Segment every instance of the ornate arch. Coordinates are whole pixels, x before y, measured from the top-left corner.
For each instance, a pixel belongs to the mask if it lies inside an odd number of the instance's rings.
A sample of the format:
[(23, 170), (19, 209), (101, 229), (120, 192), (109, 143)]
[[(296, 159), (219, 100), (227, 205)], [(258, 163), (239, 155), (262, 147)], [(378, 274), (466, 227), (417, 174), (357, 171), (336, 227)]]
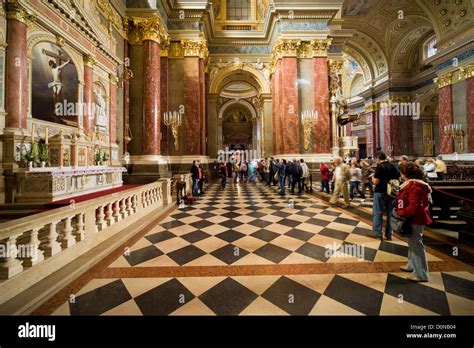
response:
[(260, 88), (260, 93), (271, 93), (270, 89), (270, 85), (263, 75), (260, 71), (252, 67), (245, 64), (238, 65), (231, 65), (227, 67), (220, 69), (215, 75), (210, 83), (209, 94), (219, 94), (222, 87), (222, 83), (227, 77), (231, 75), (236, 71), (245, 71), (251, 75), (257, 81)]
[(251, 103), (246, 100), (242, 99), (234, 99), (228, 101), (222, 105), (219, 111), (218, 117), (219, 121), (223, 119), (224, 112), (229, 108), (236, 105), (240, 105), (243, 106), (249, 110), (252, 116), (252, 120), (256, 120), (258, 117), (257, 113), (255, 109)]

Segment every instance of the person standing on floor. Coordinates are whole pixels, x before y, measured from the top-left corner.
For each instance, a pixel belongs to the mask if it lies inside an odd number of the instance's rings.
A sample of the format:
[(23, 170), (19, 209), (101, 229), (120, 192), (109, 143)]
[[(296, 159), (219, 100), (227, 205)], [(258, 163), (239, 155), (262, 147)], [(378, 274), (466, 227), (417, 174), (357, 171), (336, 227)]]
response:
[(330, 172), (329, 168), (325, 162), (322, 162), (320, 166), (321, 182), (321, 192), (325, 192), (323, 191), (326, 190), (327, 194), (330, 194), (329, 180), (329, 172)]
[(408, 265), (400, 267), (402, 271), (413, 273), (406, 279), (416, 282), (427, 282), (429, 278), (428, 269), (428, 264), (425, 250), (422, 239), (424, 226), (431, 224), (432, 220), (429, 211), (429, 206), (431, 202), (431, 194), (432, 190), (428, 183), (424, 181), (424, 174), (421, 168), (417, 165), (413, 163), (407, 163), (400, 166), (400, 171), (404, 182), (401, 186), (396, 199), (396, 211), (397, 215), (408, 219), (408, 222), (411, 228), (408, 238), (409, 253), (408, 254)]
[(293, 161), (292, 186), (291, 187), (291, 194), (296, 194), (294, 190), (296, 185), (298, 185), (298, 192), (296, 193), (301, 194), (302, 192), (302, 185), (301, 180), (303, 173), (303, 171), (300, 162), (295, 159)]
[(445, 175), (447, 172), (447, 167), (444, 161), (443, 162), (442, 157), (440, 154), (435, 161), (436, 167), (437, 180), (444, 180)]
[(348, 187), (348, 182), (350, 178), (350, 174), (349, 167), (343, 161), (341, 157), (338, 156), (334, 158), (334, 168), (335, 166), (334, 175), (334, 179), (335, 185), (334, 192), (330, 200), (330, 204), (336, 204), (339, 196), (342, 192), (344, 199), (345, 205), (342, 207), (346, 208), (351, 206), (350, 205)]
[(362, 180), (362, 172), (361, 170), (358, 166), (356, 162), (351, 163), (350, 174), (351, 175), (350, 182), (350, 190), (349, 188), (350, 195), (350, 200), (351, 202), (354, 198), (354, 191), (358, 191), (357, 192), (360, 196), (362, 198), (361, 202), (365, 202), (365, 196), (364, 192), (360, 189), (360, 184)]
[(198, 166), (199, 172), (199, 194), (201, 195), (205, 193), (204, 191), (205, 187), (205, 177), (203, 168), (201, 163), (200, 162)]
[(278, 178), (280, 186), (280, 189), (279, 194), (281, 195), (285, 195), (285, 184), (286, 174), (285, 176), (286, 170), (286, 166), (287, 164), (285, 159), (284, 159), (280, 162), (277, 160), (274, 165), (274, 166), (276, 169), (278, 174)]
[(363, 161), (361, 162), (362, 168), (362, 172), (361, 170), (362, 178), (362, 190), (365, 196), (365, 192), (368, 188), (370, 196), (372, 199), (374, 194), (373, 185), (371, 179), (371, 177), (374, 172), (370, 165), (367, 161)]
[(300, 161), (302, 169), (302, 185), (304, 189), (306, 192), (310, 192), (308, 185), (308, 183), (309, 175), (310, 175), (308, 166), (304, 161), (304, 159), (300, 159)]
[(399, 178), (399, 173), (397, 168), (387, 160), (386, 155), (382, 152), (377, 153), (377, 165), (375, 172), (372, 176), (372, 181), (375, 186), (373, 209), (373, 233), (376, 239), (377, 238), (383, 239), (382, 224), (383, 226), (383, 211), (385, 206), (387, 213), (387, 221), (385, 231), (385, 236), (387, 240), (392, 240), (392, 232), (390, 222), (391, 213), (393, 208), (394, 198), (388, 195), (387, 190), (388, 183), (392, 180)]
[(192, 193), (194, 197), (197, 197), (199, 193), (199, 178), (200, 180), (199, 171), (200, 173), (199, 166), (199, 161), (195, 160), (194, 159), (193, 164), (191, 170), (192, 178), (193, 182)]
[(219, 171), (221, 179), (221, 185), (223, 189), (226, 187), (228, 173), (227, 171), (227, 167), (225, 163), (221, 163), (219, 167)]

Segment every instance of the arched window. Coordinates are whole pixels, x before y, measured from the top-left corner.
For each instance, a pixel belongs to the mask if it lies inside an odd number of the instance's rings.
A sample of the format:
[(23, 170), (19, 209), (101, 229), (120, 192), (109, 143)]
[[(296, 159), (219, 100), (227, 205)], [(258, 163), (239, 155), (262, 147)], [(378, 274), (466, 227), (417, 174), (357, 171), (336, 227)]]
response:
[(436, 46), (437, 42), (436, 37), (432, 37), (425, 43), (424, 48), (424, 58), (427, 59), (433, 56), (437, 53), (437, 49)]
[(227, 0), (226, 7), (226, 20), (250, 20), (251, 13), (250, 8), (250, 0)]

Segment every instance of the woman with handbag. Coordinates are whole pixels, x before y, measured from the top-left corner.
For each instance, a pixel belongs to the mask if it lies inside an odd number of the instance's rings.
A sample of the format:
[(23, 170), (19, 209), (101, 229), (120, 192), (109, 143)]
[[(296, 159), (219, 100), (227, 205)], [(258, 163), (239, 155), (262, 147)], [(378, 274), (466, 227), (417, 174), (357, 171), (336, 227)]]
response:
[(400, 267), (402, 271), (413, 273), (406, 279), (416, 282), (427, 282), (429, 277), (428, 272), (428, 264), (422, 239), (424, 226), (433, 223), (429, 211), (429, 204), (432, 202), (431, 195), (432, 190), (428, 183), (424, 181), (424, 174), (422, 169), (414, 163), (411, 162), (401, 165), (399, 169), (404, 182), (400, 187), (396, 200), (396, 214), (402, 218), (406, 218), (411, 232), (408, 236), (408, 243), (409, 247), (408, 258), (408, 265)]

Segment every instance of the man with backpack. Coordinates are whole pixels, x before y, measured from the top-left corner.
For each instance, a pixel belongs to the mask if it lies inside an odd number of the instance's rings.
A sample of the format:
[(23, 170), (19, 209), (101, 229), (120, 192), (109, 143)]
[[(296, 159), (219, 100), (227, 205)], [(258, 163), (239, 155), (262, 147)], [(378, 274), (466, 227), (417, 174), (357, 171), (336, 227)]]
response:
[(387, 160), (387, 156), (382, 152), (377, 153), (377, 166), (374, 174), (370, 177), (375, 187), (374, 191), (373, 212), (373, 231), (374, 237), (383, 240), (383, 234), (382, 230), (383, 220), (383, 210), (386, 209), (387, 213), (387, 221), (385, 231), (385, 237), (388, 241), (392, 239), (392, 232), (390, 223), (391, 213), (392, 212), (397, 191), (397, 187), (399, 183), (398, 179), (400, 175), (398, 169), (391, 163)]

